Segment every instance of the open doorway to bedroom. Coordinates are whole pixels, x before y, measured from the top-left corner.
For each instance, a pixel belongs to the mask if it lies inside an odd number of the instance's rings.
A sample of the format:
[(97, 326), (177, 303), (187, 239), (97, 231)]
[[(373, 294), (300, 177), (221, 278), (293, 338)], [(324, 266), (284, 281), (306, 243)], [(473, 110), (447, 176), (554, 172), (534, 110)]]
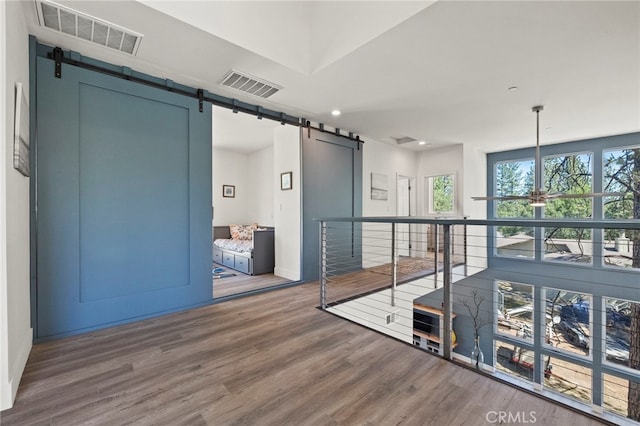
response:
[(258, 120), (255, 116), (213, 106), (213, 113), (212, 240), (212, 298), (218, 299), (256, 291), (293, 282), (300, 280), (300, 138), (298, 128), (267, 119)]

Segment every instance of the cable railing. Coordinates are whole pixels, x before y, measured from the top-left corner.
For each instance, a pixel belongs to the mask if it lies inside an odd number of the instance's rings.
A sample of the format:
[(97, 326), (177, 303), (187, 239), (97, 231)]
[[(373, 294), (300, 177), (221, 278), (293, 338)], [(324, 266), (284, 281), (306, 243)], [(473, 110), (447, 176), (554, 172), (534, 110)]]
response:
[(640, 221), (474, 220), (452, 218), (380, 217), (376, 218), (340, 218), (320, 220), (320, 304), (322, 309), (410, 344), (432, 354), (471, 366), (482, 372), (617, 423), (638, 424), (640, 405)]

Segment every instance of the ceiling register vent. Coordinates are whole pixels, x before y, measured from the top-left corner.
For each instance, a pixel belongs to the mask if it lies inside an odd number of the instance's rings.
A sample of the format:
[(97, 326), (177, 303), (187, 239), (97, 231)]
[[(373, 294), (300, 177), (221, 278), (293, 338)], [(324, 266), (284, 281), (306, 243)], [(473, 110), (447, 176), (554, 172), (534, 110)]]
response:
[(262, 98), (268, 98), (283, 88), (283, 87), (267, 81), (233, 69), (222, 78), (219, 84), (228, 87)]
[(36, 7), (40, 25), (53, 30), (123, 52), (135, 56), (143, 35), (130, 30), (82, 13), (50, 1), (41, 1), (37, 0)]
[(414, 142), (415, 142), (418, 140), (411, 137), (405, 136), (401, 137), (392, 137), (398, 145)]

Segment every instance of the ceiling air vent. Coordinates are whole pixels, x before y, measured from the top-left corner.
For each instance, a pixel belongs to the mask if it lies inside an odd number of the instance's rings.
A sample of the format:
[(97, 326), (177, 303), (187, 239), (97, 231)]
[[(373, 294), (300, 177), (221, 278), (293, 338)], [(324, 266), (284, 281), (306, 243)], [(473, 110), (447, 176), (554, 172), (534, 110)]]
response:
[(417, 140), (411, 137), (405, 136), (401, 137), (392, 137), (398, 145), (409, 143), (417, 141)]
[(283, 87), (267, 81), (233, 69), (222, 78), (219, 84), (231, 88), (262, 98), (268, 98), (283, 88)]
[(142, 38), (141, 34), (85, 14), (53, 2), (37, 0), (36, 7), (40, 25), (58, 32), (88, 41), (132, 55), (136, 54)]

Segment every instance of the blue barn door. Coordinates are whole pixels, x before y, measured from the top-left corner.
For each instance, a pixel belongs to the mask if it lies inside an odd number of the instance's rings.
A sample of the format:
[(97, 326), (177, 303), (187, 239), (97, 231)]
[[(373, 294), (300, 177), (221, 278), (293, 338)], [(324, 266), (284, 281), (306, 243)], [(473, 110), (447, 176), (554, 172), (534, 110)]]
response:
[[(314, 130), (302, 129), (302, 171), (303, 175), (302, 208), (303, 223), (302, 228), (303, 251), (302, 272), (303, 282), (319, 280), (319, 265), (320, 247), (318, 218), (357, 217), (362, 216), (362, 181), (363, 147), (351, 140), (335, 135)], [(352, 223), (334, 223), (331, 224), (332, 238), (350, 249), (341, 259), (343, 263), (338, 267), (343, 271), (350, 269), (356, 270), (361, 268), (362, 262), (361, 225)]]
[(54, 61), (38, 56), (37, 61), (36, 227), (36, 339), (68, 335), (207, 303), (212, 296), (211, 260), (211, 104), (205, 103), (204, 113), (199, 112), (197, 100), (69, 65), (62, 64), (62, 79), (54, 78)]

